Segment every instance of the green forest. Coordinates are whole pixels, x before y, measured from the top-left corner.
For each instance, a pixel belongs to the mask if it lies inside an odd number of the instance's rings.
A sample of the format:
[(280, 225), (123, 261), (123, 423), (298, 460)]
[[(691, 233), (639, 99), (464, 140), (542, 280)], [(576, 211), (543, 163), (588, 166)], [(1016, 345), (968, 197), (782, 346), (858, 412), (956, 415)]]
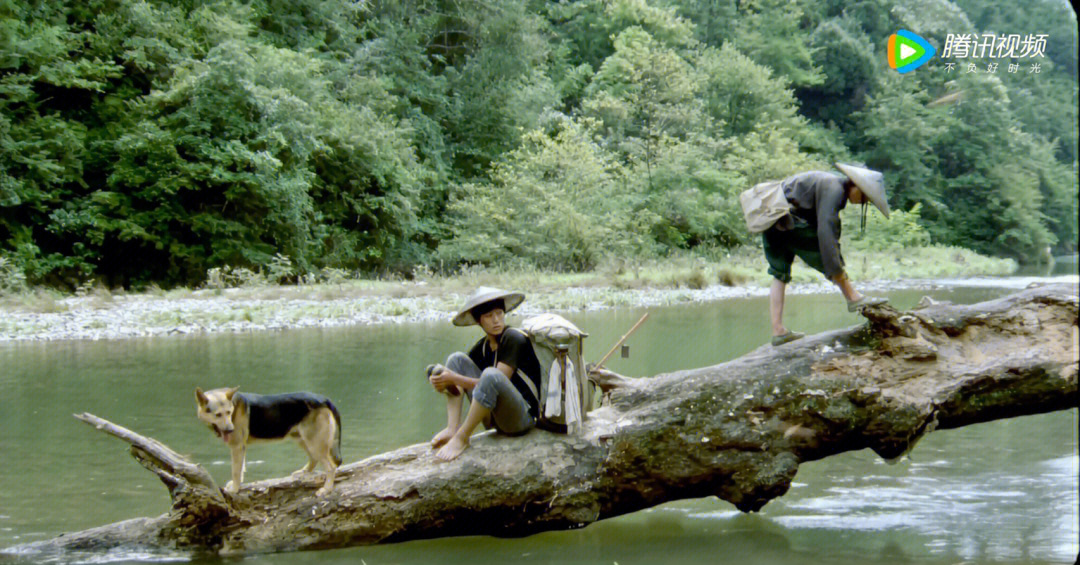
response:
[[(1077, 249), (1077, 19), (1065, 0), (713, 0), (0, 0), (0, 266), (31, 284), (70, 289), (88, 280), (121, 287), (200, 285), (214, 268), (239, 267), (277, 274), (284, 283), (327, 268), (366, 273), (454, 272), (468, 265), (520, 266), (558, 271), (587, 271), (613, 258), (653, 258), (754, 244), (743, 223), (737, 194), (755, 183), (814, 168), (830, 170), (834, 161), (861, 162), (884, 173), (897, 227), (878, 232), (1030, 262)], [(1035, 57), (1003, 60), (943, 58), (947, 34), (1044, 34), (1045, 50)], [(885, 41), (899, 28), (925, 36), (939, 53), (923, 67), (904, 75), (888, 67)]]

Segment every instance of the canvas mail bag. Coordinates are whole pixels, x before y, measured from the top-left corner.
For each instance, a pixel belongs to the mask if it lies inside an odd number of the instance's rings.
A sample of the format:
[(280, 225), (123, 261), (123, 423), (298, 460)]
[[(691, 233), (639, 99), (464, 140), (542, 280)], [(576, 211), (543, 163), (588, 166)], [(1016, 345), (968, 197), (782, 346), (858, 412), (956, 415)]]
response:
[(540, 415), (537, 426), (550, 431), (574, 434), (580, 432), (588, 411), (593, 408), (595, 385), (587, 378), (582, 349), (584, 339), (588, 334), (582, 331), (569, 321), (555, 314), (545, 313), (523, 320), (520, 327), (529, 336), (541, 368)]
[(753, 186), (740, 194), (740, 202), (748, 230), (752, 233), (762, 233), (790, 212), (791, 207), (784, 195), (781, 181), (767, 181)]

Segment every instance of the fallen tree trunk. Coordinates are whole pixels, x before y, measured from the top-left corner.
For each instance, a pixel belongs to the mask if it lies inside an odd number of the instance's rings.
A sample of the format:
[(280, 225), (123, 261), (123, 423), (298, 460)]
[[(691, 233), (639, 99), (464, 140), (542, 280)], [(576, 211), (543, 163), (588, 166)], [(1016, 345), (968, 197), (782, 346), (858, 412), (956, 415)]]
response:
[(335, 492), (323, 498), (314, 497), (322, 475), (247, 483), (236, 496), (224, 494), (205, 471), (155, 441), (90, 415), (77, 417), (131, 444), (132, 455), (165, 482), (173, 499), (171, 511), (159, 517), (132, 520), (15, 548), (17, 553), (107, 549), (115, 547), (162, 548), (228, 554), (326, 548), (465, 534), (518, 535), (580, 526), (673, 500), (714, 495), (749, 513), (787, 492), (800, 463), (868, 447), (888, 460), (903, 455), (931, 430), (1077, 407), (1078, 299), (1075, 285), (1034, 288), (1002, 299), (968, 306), (937, 304), (903, 313), (886, 306), (865, 309), (865, 325), (808, 337), (777, 348), (767, 346), (724, 364), (641, 379), (629, 379), (605, 372), (597, 376), (604, 393), (604, 405), (591, 413), (582, 436), (560, 436), (537, 430), (520, 438), (480, 435), (457, 461), (439, 463), (427, 445), (415, 445), (340, 467)]

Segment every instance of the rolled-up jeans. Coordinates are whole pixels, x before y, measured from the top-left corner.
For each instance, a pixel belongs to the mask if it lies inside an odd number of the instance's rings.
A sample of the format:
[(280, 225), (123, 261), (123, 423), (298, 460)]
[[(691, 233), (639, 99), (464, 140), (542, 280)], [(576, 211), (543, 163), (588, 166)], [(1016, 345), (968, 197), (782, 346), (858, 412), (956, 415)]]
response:
[(455, 352), (448, 357), (445, 366), (458, 374), (479, 380), (472, 392), (466, 391), (466, 396), (490, 411), (490, 420), (484, 422), (486, 427), (493, 427), (503, 434), (518, 435), (527, 432), (536, 424), (529, 412), (529, 405), (507, 376), (494, 366), (481, 370), (468, 355), (461, 352)]

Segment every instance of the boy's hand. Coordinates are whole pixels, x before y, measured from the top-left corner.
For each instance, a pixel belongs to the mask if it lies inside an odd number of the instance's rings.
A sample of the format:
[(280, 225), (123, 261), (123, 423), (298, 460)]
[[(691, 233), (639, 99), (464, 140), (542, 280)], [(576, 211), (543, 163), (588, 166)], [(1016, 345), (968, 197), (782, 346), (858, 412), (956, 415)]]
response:
[(458, 388), (455, 384), (451, 372), (447, 371), (445, 367), (440, 364), (428, 366), (428, 380), (437, 391), (441, 392), (445, 392), (454, 396), (459, 394)]

